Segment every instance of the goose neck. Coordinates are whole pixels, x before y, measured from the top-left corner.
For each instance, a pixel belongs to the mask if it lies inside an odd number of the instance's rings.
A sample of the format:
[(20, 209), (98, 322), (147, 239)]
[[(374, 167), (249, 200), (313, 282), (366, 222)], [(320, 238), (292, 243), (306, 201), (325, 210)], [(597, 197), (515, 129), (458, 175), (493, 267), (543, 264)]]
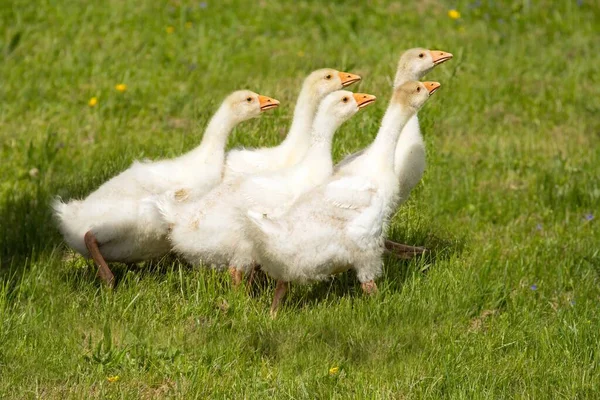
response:
[(395, 76), (394, 83), (394, 88), (398, 87), (409, 81), (415, 81), (420, 79), (420, 77), (410, 71), (405, 67), (400, 67), (397, 71)]
[(314, 170), (318, 170), (325, 174), (331, 173), (333, 167), (332, 156), (331, 157), (333, 135), (340, 125), (341, 122), (323, 113), (317, 113), (312, 129), (310, 137), (310, 144), (305, 155), (299, 165), (299, 170), (307, 169)]
[(294, 150), (301, 148), (306, 148), (310, 143), (310, 134), (317, 109), (318, 103), (314, 98), (309, 88), (305, 86), (302, 90), (298, 98), (295, 108), (291, 127), (283, 143), (285, 147), (289, 147)]
[(382, 163), (386, 167), (393, 168), (394, 164), (394, 158), (396, 146), (401, 132), (403, 128), (410, 119), (416, 112), (404, 106), (397, 104), (390, 104), (382, 120), (380, 128), (374, 141), (368, 152), (368, 157), (372, 158), (374, 163)]
[(236, 124), (234, 116), (227, 105), (222, 105), (208, 123), (200, 145), (190, 152), (190, 153), (195, 155), (200, 154), (204, 155), (211, 154), (215, 152), (224, 152), (227, 139)]

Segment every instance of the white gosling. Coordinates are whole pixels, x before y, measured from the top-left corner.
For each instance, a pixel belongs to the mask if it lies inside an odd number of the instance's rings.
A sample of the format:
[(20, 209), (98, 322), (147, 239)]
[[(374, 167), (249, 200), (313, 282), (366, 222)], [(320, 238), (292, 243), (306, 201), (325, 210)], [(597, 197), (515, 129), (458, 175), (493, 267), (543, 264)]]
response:
[(323, 98), (330, 93), (343, 88), (361, 80), (359, 75), (338, 71), (334, 69), (320, 69), (311, 73), (304, 81), (296, 103), (292, 124), (284, 141), (277, 146), (270, 148), (248, 149), (233, 149), (227, 153), (225, 169), (225, 181), (248, 175), (278, 170), (295, 165), (303, 158), (310, 144), (310, 136), (311, 130), (318, 106)]
[[(293, 203), (300, 195), (322, 183), (331, 175), (333, 169), (331, 150), (333, 136), (338, 127), (361, 109), (375, 101), (375, 96), (345, 91), (337, 91), (326, 96), (319, 106), (312, 129), (309, 146), (304, 157), (297, 165), (278, 171), (223, 182), (200, 200), (192, 202), (178, 202), (173, 193), (163, 196), (157, 204), (165, 220), (171, 227), (170, 238), (174, 251), (190, 262), (196, 264), (201, 262), (219, 267), (234, 265), (242, 272), (253, 266), (253, 251), (250, 238), (245, 235), (246, 212), (250, 206), (255, 207), (265, 213), (281, 213)], [(240, 284), (236, 281), (234, 275), (234, 284)]]
[(84, 256), (92, 258), (99, 265), (98, 275), (111, 287), (115, 278), (106, 263), (111, 261), (136, 262), (161, 256), (170, 251), (170, 244), (167, 238), (168, 229), (155, 207), (153, 198), (167, 191), (182, 188), (193, 188), (198, 193), (207, 192), (221, 181), (223, 172), (226, 141), (233, 128), (243, 121), (259, 116), (263, 111), (277, 107), (279, 101), (245, 90), (234, 92), (227, 97), (210, 121), (199, 146), (182, 156), (172, 159), (156, 161), (135, 161), (131, 167), (106, 182), (84, 200), (73, 200), (65, 203), (58, 199), (52, 204), (59, 228), (67, 244)]
[(440, 85), (436, 82), (408, 82), (395, 89), (375, 140), (363, 153), (341, 168), (322, 185), (300, 197), (288, 212), (278, 218), (257, 210), (248, 210), (247, 236), (252, 238), (255, 259), (266, 273), (278, 281), (271, 310), (274, 315), (290, 281), (305, 283), (310, 281), (326, 279), (333, 274), (350, 269), (355, 270), (365, 292), (370, 293), (376, 290), (374, 280), (381, 274), (383, 249), (382, 242), (388, 219), (397, 204), (399, 191), (397, 176), (394, 170), (394, 155), (396, 143), (403, 127)]
[[(426, 165), (426, 151), (417, 115), (414, 115), (403, 128), (395, 150), (395, 158), (394, 168), (397, 176), (399, 188), (399, 205), (407, 200), (412, 190), (421, 181)], [(444, 51), (419, 48), (414, 48), (406, 51), (400, 56), (394, 81), (394, 89), (407, 82), (420, 80), (436, 66), (453, 58), (452, 54)], [(409, 258), (417, 254), (422, 254), (425, 248), (409, 246), (386, 240), (385, 244), (388, 249), (393, 251), (402, 258)], [(362, 154), (363, 150), (348, 156), (336, 166), (336, 170), (340, 168)]]

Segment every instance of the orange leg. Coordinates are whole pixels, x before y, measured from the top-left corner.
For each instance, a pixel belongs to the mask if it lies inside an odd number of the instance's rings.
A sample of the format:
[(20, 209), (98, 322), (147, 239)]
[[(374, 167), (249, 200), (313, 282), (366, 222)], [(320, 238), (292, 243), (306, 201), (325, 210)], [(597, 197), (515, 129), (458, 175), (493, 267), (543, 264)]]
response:
[(114, 284), (114, 276), (107, 264), (100, 251), (98, 246), (98, 242), (94, 234), (89, 230), (84, 236), (84, 241), (87, 248), (92, 258), (98, 266), (98, 275), (100, 278), (107, 286), (112, 288)]
[(418, 255), (424, 254), (428, 250), (423, 247), (411, 246), (399, 243), (386, 239), (385, 242), (385, 247), (386, 251), (402, 259), (410, 259)]
[(243, 272), (235, 267), (230, 265), (229, 269), (229, 273), (231, 277), (232, 281), (232, 284), (234, 288), (238, 288), (240, 285), (242, 281), (243, 277)]
[(279, 306), (288, 288), (288, 283), (283, 281), (277, 281), (275, 292), (270, 312), (271, 317), (274, 318), (276, 317)]
[(364, 293), (370, 295), (377, 293), (378, 290), (376, 285), (374, 281), (372, 279), (371, 281), (365, 282), (361, 284), (361, 287)]
[(256, 264), (255, 263), (252, 267), (252, 268), (248, 277), (247, 284), (247, 288), (250, 289), (251, 289), (254, 282), (254, 280), (258, 271), (260, 270), (260, 265)]

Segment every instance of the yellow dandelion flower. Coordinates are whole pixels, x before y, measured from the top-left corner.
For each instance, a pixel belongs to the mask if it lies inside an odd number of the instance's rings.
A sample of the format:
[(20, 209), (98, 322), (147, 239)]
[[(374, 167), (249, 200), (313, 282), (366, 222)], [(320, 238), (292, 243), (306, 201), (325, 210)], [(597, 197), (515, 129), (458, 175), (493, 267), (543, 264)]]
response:
[(166, 27), (166, 31), (169, 35), (170, 34), (174, 33), (175, 29), (173, 26), (170, 26)]
[(329, 374), (332, 375), (336, 375), (339, 371), (339, 367), (331, 367), (329, 370)]
[(97, 105), (98, 101), (97, 97), (93, 97), (89, 99), (88, 103), (89, 107), (95, 107)]
[(189, 21), (185, 23), (185, 27), (189, 29), (190, 28), (192, 28), (193, 24), (192, 26), (192, 22), (189, 22)]
[(107, 381), (111, 383), (112, 383), (116, 382), (120, 380), (120, 376), (117, 375), (113, 376), (107, 377)]
[(459, 19), (461, 16), (460, 12), (454, 9), (452, 9), (448, 11), (448, 16), (452, 19)]
[(120, 92), (125, 92), (127, 89), (127, 85), (122, 83), (121, 84), (117, 84), (115, 87), (116, 90)]

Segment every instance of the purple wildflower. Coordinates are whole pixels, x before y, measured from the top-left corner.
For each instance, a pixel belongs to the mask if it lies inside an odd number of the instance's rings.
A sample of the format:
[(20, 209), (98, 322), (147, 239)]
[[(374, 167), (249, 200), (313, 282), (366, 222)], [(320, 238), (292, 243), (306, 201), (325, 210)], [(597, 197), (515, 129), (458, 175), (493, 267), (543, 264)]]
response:
[(204, 9), (206, 9), (208, 5), (207, 2), (200, 2), (199, 4), (199, 8)]
[(594, 219), (594, 215), (590, 213), (589, 213), (584, 216), (584, 217), (586, 221), (590, 221)]
[(530, 289), (534, 291), (538, 289), (536, 288), (538, 288), (536, 284), (532, 284), (530, 287)]

